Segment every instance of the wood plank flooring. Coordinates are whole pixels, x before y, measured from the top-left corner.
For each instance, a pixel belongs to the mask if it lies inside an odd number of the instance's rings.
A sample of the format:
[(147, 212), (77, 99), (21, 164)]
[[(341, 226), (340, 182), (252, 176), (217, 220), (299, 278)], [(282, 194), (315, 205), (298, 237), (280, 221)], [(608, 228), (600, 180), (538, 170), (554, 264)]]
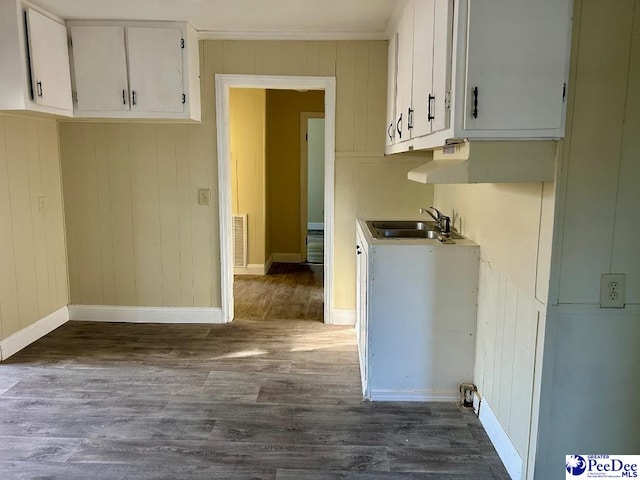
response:
[(509, 479), (477, 418), (469, 411), (451, 403), (362, 403), (354, 332), (352, 327), (327, 326), (320, 322), (272, 319), (238, 320), (226, 325), (176, 325), (69, 322), (0, 365), (0, 479), (25, 479), (255, 479), (268, 480)]
[(236, 318), (247, 319), (291, 319), (323, 321), (323, 265), (273, 263), (268, 274), (263, 276), (241, 275), (236, 275), (234, 279), (234, 289), (235, 311)]

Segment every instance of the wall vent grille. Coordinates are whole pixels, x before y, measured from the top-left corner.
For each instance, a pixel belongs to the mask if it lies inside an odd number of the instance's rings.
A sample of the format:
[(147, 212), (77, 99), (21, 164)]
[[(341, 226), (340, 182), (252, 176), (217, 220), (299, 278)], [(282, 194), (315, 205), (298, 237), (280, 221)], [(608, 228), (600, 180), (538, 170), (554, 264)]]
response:
[(232, 215), (232, 219), (234, 259), (234, 267), (247, 267), (247, 214), (239, 214), (237, 215)]

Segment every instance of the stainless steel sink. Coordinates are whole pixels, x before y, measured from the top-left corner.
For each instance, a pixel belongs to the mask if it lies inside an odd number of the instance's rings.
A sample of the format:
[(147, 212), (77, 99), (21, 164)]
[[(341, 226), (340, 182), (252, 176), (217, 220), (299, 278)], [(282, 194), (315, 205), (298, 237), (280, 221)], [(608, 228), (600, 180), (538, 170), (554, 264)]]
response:
[(389, 229), (401, 229), (422, 230), (426, 230), (430, 231), (437, 230), (436, 223), (429, 221), (410, 221), (401, 220), (397, 221), (368, 221), (369, 228), (382, 229), (384, 230)]
[[(436, 239), (443, 237), (436, 225), (435, 222), (413, 221), (405, 221), (367, 221), (366, 223), (370, 231), (374, 238), (384, 239), (405, 238), (428, 239)], [(447, 237), (451, 239), (462, 239), (463, 237), (453, 232)]]

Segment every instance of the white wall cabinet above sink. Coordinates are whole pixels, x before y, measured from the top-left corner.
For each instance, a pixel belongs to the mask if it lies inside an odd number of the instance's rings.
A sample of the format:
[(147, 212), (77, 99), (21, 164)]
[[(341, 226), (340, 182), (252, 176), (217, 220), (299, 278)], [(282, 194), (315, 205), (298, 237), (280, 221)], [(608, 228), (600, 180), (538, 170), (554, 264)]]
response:
[(397, 65), (397, 69), (389, 69), (389, 95), (395, 95), (395, 99), (388, 99), (388, 117), (386, 154), (439, 147), (453, 140), (530, 140), (563, 138), (564, 134), (572, 7), (572, 0), (493, 0), (489, 2), (475, 2), (468, 0), (406, 0), (392, 39), (397, 39), (398, 49), (390, 48), (389, 65)]
[(73, 111), (66, 29), (63, 20), (31, 4), (14, 0), (0, 0), (0, 110), (36, 112), (66, 116), (71, 116)]
[(197, 37), (193, 28), (184, 22), (118, 22), (74, 21), (69, 23), (72, 48), (73, 81), (75, 97), (75, 116), (80, 118), (169, 119), (200, 120), (199, 61)]

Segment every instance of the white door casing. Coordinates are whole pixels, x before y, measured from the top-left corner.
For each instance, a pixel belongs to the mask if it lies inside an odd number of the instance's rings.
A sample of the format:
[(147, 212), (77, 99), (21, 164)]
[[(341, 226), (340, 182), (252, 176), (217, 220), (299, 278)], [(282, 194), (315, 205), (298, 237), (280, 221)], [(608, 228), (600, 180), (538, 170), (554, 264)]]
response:
[(229, 96), (231, 88), (253, 88), (299, 90), (322, 90), (326, 93), (324, 97), (325, 123), (325, 177), (324, 200), (325, 219), (324, 278), (324, 323), (333, 324), (334, 258), (334, 200), (335, 142), (336, 81), (333, 77), (244, 75), (224, 74), (215, 74), (216, 120), (218, 174), (221, 272), (221, 297), (223, 322), (231, 322), (234, 317), (233, 276), (233, 253), (231, 223), (231, 213), (230, 128)]

